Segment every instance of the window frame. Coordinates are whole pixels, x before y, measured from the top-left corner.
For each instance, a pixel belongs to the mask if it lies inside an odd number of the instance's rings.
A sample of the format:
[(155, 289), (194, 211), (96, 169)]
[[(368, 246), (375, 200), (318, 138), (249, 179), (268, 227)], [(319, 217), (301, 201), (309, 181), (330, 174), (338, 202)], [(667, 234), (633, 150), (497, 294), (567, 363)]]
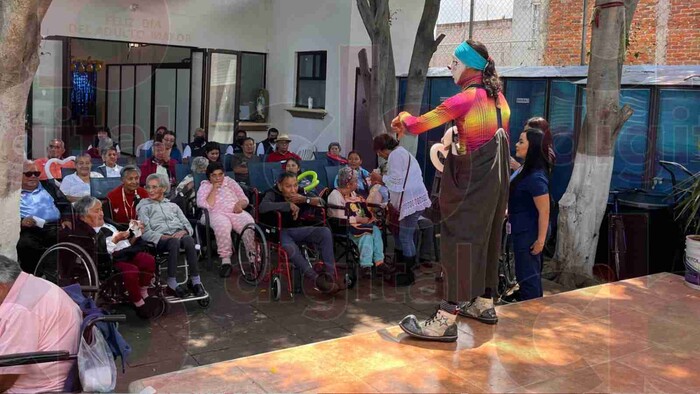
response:
[[(296, 52), (297, 57), (296, 62), (297, 67), (296, 74), (296, 80), (295, 97), (294, 108), (306, 108), (306, 105), (299, 105), (299, 89), (300, 81), (327, 81), (327, 51), (321, 50), (317, 51), (312, 51)], [(305, 56), (313, 56), (313, 62), (312, 77), (301, 77), (301, 59)], [(325, 109), (325, 88), (324, 90), (324, 105), (320, 106), (315, 103), (312, 108), (315, 109)], [(316, 56), (320, 56), (320, 69), (317, 69)]]

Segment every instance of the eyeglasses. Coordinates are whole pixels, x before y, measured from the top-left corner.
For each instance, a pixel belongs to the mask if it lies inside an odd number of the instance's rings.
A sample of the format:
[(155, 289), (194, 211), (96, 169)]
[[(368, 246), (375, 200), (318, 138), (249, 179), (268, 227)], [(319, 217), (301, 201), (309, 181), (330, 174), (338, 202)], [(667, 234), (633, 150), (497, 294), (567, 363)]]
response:
[(37, 171), (29, 171), (27, 172), (23, 172), (24, 176), (29, 177), (39, 177), (41, 174), (41, 172)]

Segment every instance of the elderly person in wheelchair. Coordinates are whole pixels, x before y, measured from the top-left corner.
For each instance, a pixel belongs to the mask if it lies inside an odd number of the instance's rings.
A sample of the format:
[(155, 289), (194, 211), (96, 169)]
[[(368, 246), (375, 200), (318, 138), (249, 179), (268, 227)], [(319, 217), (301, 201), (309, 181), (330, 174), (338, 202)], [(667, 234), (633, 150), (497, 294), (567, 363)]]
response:
[[(339, 288), (335, 275), (335, 261), (332, 235), (328, 227), (311, 225), (305, 219), (313, 215), (313, 207), (323, 207), (323, 200), (317, 197), (307, 196), (298, 185), (296, 174), (285, 172), (279, 175), (275, 186), (264, 195), (259, 208), (264, 223), (269, 226), (277, 226), (277, 213), (281, 218), (281, 228), (279, 240), (290, 261), (303, 275), (314, 281), (316, 289), (324, 293), (336, 292)], [(299, 248), (298, 243), (310, 243), (315, 245), (325, 266), (325, 272), (319, 276)]]
[(332, 227), (336, 227), (335, 232), (339, 231), (338, 227), (343, 223), (347, 226), (345, 230), (359, 250), (360, 264), (365, 277), (370, 276), (372, 266), (376, 267), (377, 273), (389, 275), (394, 272), (384, 260), (384, 245), (381, 231), (377, 226), (374, 218), (368, 208), (367, 204), (363, 198), (357, 195), (356, 191), (358, 187), (358, 172), (348, 166), (340, 169), (337, 178), (338, 187), (329, 194), (328, 201), (328, 215), (332, 218), (340, 219), (340, 221), (331, 220)]
[[(223, 165), (217, 162), (210, 162), (206, 170), (208, 180), (203, 180), (197, 194), (197, 205), (210, 211), (210, 224), (214, 232), (218, 249), (218, 253), (221, 259), (220, 276), (225, 278), (230, 276), (232, 271), (231, 257), (233, 253), (233, 247), (231, 235), (231, 231), (241, 234), (246, 226), (255, 223), (254, 219), (245, 209), (250, 202), (242, 189), (234, 179), (225, 176)], [(255, 251), (255, 240), (252, 232), (245, 232), (242, 236), (248, 251)]]
[(140, 222), (132, 220), (128, 231), (119, 231), (113, 226), (105, 222), (102, 204), (97, 198), (87, 196), (81, 198), (72, 205), (77, 217), (75, 228), (69, 234), (66, 230), (60, 235), (65, 241), (75, 243), (84, 248), (92, 256), (96, 256), (97, 267), (109, 267), (113, 265), (120, 273), (127, 292), (129, 301), (133, 304), (139, 317), (146, 319), (151, 318), (160, 304), (156, 299), (149, 297), (148, 290), (151, 285), (155, 269), (155, 260), (153, 256), (146, 252), (146, 243), (140, 238), (144, 227)]
[[(156, 251), (159, 253), (168, 252), (167, 283), (166, 295), (184, 298), (191, 294), (197, 297), (204, 297), (206, 292), (202, 284), (198, 269), (198, 252), (196, 248), (196, 243), (192, 236), (194, 233), (193, 228), (181, 209), (175, 204), (169, 201), (164, 195), (170, 191), (170, 182), (167, 176), (162, 174), (150, 174), (146, 180), (146, 189), (150, 198), (141, 201), (137, 207), (138, 217), (143, 222), (145, 229), (143, 235), (143, 239), (156, 245)], [(189, 279), (186, 285), (178, 284), (176, 277), (180, 247), (185, 249)]]

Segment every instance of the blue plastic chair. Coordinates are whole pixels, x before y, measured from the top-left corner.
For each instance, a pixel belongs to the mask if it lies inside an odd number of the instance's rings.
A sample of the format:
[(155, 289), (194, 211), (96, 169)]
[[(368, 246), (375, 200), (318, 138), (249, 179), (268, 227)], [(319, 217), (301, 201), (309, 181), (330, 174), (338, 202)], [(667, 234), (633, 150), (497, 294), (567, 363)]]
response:
[(272, 169), (277, 168), (281, 169), (281, 164), (276, 162), (272, 163), (260, 162), (258, 163), (248, 163), (249, 176), (250, 186), (262, 193), (270, 189), (274, 186), (276, 178), (272, 175)]
[(62, 178), (64, 178), (69, 175), (76, 173), (77, 170), (74, 168), (61, 168), (61, 172)]
[(202, 181), (207, 179), (207, 177), (205, 173), (195, 173), (197, 174), (193, 174), (194, 184), (195, 192), (197, 192), (200, 186)]
[(107, 194), (122, 184), (121, 179), (114, 177), (112, 178), (90, 178), (90, 190), (91, 196), (100, 199), (107, 199)]
[(327, 152), (315, 152), (314, 155), (314, 159), (317, 160), (321, 160), (325, 162), (327, 159)]
[(339, 166), (325, 166), (325, 171), (327, 182), (328, 187), (332, 189), (335, 188), (335, 180), (341, 167)]
[(183, 164), (176, 164), (176, 179), (178, 183), (182, 181), (187, 175), (191, 173), (191, 169), (189, 165)]

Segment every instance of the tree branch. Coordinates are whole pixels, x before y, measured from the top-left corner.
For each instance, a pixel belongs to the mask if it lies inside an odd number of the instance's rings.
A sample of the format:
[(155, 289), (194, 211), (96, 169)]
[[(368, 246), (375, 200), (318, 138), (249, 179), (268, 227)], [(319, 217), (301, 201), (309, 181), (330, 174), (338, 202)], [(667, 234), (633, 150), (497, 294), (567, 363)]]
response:
[(446, 37), (445, 34), (441, 33), (436, 39), (434, 43), (433, 49), (433, 53), (435, 52), (445, 37)]
[(375, 26), (379, 26), (383, 23), (389, 23), (388, 19), (389, 17), (388, 0), (375, 0), (376, 4), (376, 12), (374, 16), (374, 20)]
[(363, 21), (365, 27), (371, 40), (374, 41), (374, 34), (375, 26), (373, 23), (374, 19), (371, 12), (370, 7), (368, 0), (357, 0), (358, 10)]

